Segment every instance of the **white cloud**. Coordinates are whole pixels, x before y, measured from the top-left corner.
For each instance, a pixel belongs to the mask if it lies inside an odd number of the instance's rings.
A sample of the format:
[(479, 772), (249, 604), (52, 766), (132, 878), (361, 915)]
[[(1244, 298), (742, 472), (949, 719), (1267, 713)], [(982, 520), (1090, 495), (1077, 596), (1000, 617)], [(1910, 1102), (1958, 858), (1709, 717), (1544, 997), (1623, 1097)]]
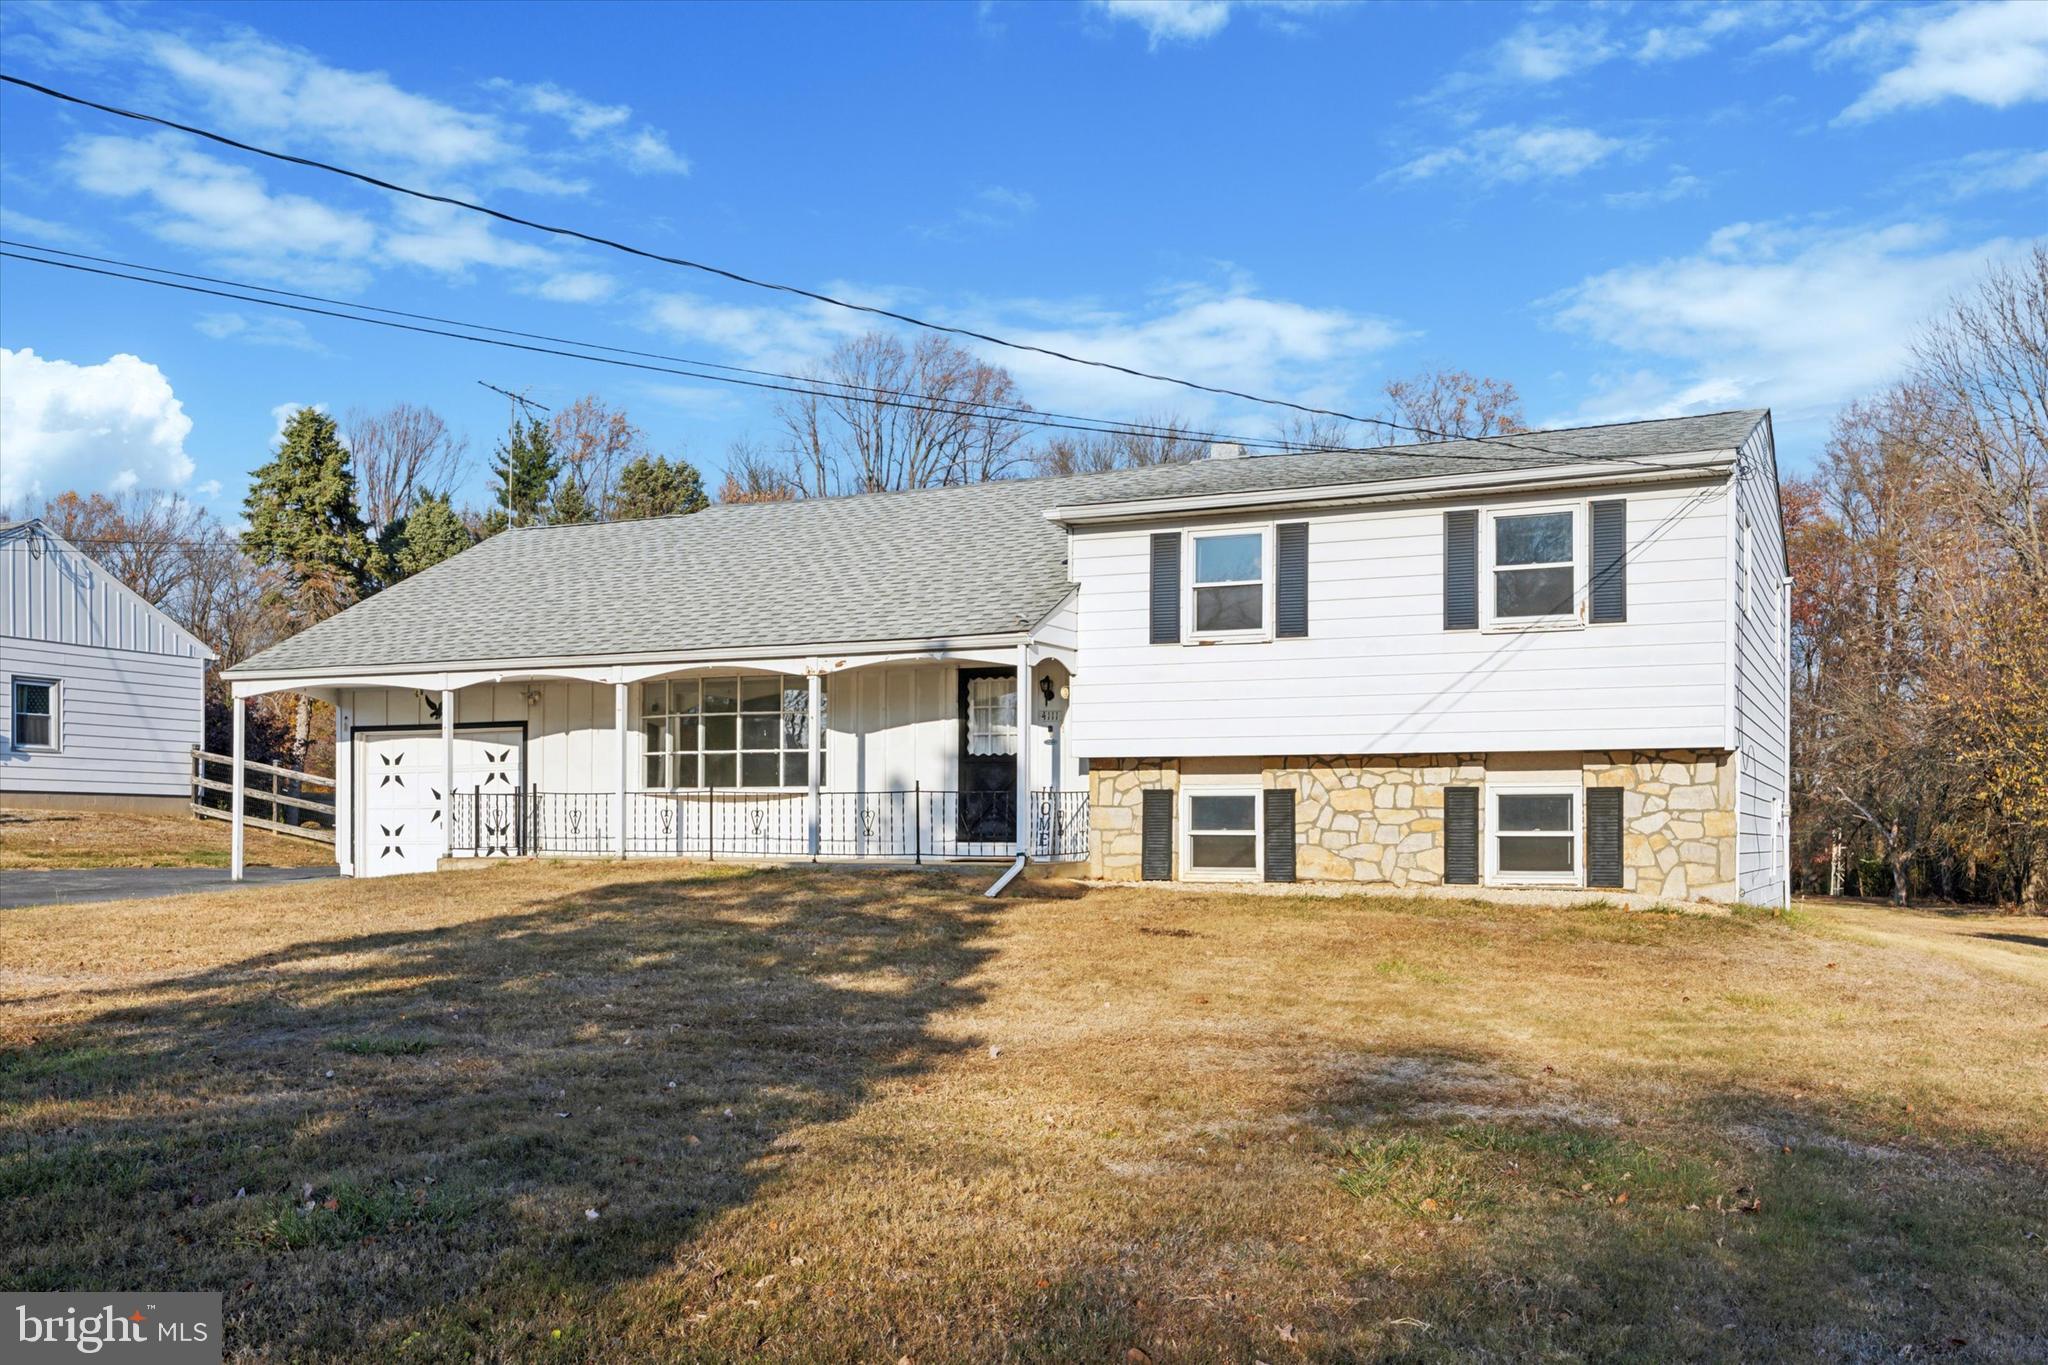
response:
[(937, 238), (952, 238), (972, 229), (993, 229), (1013, 226), (1037, 210), (1037, 200), (1030, 192), (1001, 185), (990, 185), (979, 190), (949, 218), (938, 223), (912, 229), (922, 236)]
[(1515, 183), (1538, 179), (1555, 179), (1572, 177), (1619, 153), (1639, 149), (1640, 142), (1612, 137), (1585, 128), (1564, 126), (1521, 127), (1508, 125), (1472, 131), (1461, 144), (1428, 151), (1386, 174), (1395, 179), (1422, 180), (1453, 172), (1468, 174), (1485, 183)]
[(395, 207), (398, 225), (383, 236), (381, 252), (387, 259), (443, 273), (458, 274), (478, 265), (517, 270), (551, 269), (557, 261), (557, 254), (526, 240), (499, 233), (490, 219), (447, 205), (408, 199)]
[(194, 324), (196, 330), (216, 340), (236, 340), (249, 344), (319, 352), (325, 349), (310, 333), (298, 318), (279, 315), (260, 315), (252, 318), (236, 312), (214, 312), (201, 315)]
[(40, 501), (63, 491), (117, 491), (140, 486), (178, 488), (191, 478), (195, 466), (183, 447), (193, 425), (160, 369), (130, 354), (119, 354), (92, 366), (42, 358), (26, 348), (0, 351), (0, 446), (6, 453), (0, 464), (0, 504)]
[(688, 174), (689, 160), (673, 151), (664, 132), (649, 126), (630, 127), (633, 111), (629, 105), (600, 104), (550, 82), (523, 84), (498, 78), (485, 82), (486, 88), (508, 95), (524, 111), (559, 119), (577, 140), (605, 148), (631, 171), (642, 174)]
[(203, 499), (211, 499), (218, 498), (225, 488), (219, 479), (208, 479), (194, 486), (193, 492)]
[(1219, 33), (1228, 25), (1232, 8), (1231, 0), (1093, 0), (1093, 8), (1110, 19), (1135, 24), (1146, 32), (1149, 47), (1155, 51), (1162, 43), (1202, 41)]
[[(1547, 302), (1557, 323), (1641, 358), (1655, 355), (1677, 363), (1677, 375), (1656, 382), (1644, 371), (1630, 376), (1623, 395), (1635, 411), (1661, 411), (1675, 406), (1765, 404), (1806, 419), (1899, 377), (1918, 329), (1982, 272), (1986, 263), (2015, 249), (2006, 239), (1952, 245), (1943, 224), (1930, 222), (1841, 230), (1746, 222), (1723, 227), (1692, 255), (1617, 268), (1588, 278)], [(1584, 416), (1605, 416), (1623, 410), (1613, 399), (1596, 401)]]
[(1636, 190), (1607, 193), (1602, 197), (1609, 207), (1624, 209), (1645, 208), (1703, 195), (1708, 187), (1703, 179), (1690, 173), (1684, 166), (1672, 166), (1669, 178), (1661, 185)]
[(273, 451), (280, 446), (290, 421), (302, 410), (309, 407), (318, 413), (327, 414), (330, 410), (326, 402), (305, 403), (301, 402), (285, 402), (273, 406), (270, 411), (276, 425), (269, 442)]
[(1593, 23), (1550, 26), (1527, 22), (1499, 43), (1493, 53), (1493, 69), (1497, 74), (1536, 84), (1547, 84), (1604, 62), (1618, 51), (1603, 24)]
[(65, 224), (23, 213), (10, 207), (0, 206), (0, 234), (13, 239), (32, 239), (37, 242), (70, 246), (90, 244), (93, 240), (89, 233)]
[(271, 193), (261, 178), (248, 169), (213, 159), (167, 133), (145, 138), (92, 135), (68, 145), (66, 170), (76, 185), (90, 192), (122, 199), (146, 198), (159, 211), (147, 221), (148, 229), (163, 239), (237, 261), (256, 273), (306, 280), (312, 271), (325, 284), (360, 283), (359, 263), (375, 243), (375, 230), (367, 219), (303, 196)]
[(2030, 151), (2015, 149), (1978, 151), (1953, 159), (1930, 177), (1945, 183), (1950, 194), (1960, 197), (2002, 192), (2024, 192), (2048, 180), (2048, 150)]
[(1884, 72), (1875, 83), (1840, 115), (1840, 121), (1858, 121), (1901, 110), (1961, 99), (1998, 108), (2048, 99), (2048, 5), (2035, 0), (2018, 0), (2012, 3), (1963, 4), (1931, 13), (1889, 14), (1860, 27), (1834, 45), (1836, 54), (1905, 49), (1903, 64)]
[(612, 276), (598, 272), (570, 271), (551, 276), (540, 284), (535, 292), (551, 301), (577, 303), (598, 302), (610, 297), (615, 291), (617, 283)]

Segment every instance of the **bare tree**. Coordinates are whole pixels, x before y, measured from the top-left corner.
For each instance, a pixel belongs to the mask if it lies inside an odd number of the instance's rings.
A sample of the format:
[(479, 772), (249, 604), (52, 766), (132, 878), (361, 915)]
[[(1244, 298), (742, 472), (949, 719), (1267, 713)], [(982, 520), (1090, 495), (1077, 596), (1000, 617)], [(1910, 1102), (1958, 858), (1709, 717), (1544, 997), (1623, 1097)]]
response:
[(467, 438), (452, 434), (443, 419), (429, 407), (401, 401), (377, 413), (351, 408), (345, 420), (344, 442), (353, 459), (361, 515), (372, 532), (378, 532), (406, 513), (420, 493), (449, 491), (459, 482), (467, 461)]
[(1291, 452), (1301, 452), (1352, 449), (1360, 445), (1355, 424), (1340, 418), (1322, 414), (1296, 413), (1282, 420), (1275, 430), (1275, 437)]
[(1422, 440), (1471, 439), (1527, 431), (1519, 395), (1512, 382), (1474, 376), (1462, 370), (1436, 369), (1405, 379), (1389, 380), (1383, 389), (1390, 405), (1389, 418), (1413, 430), (1388, 432), (1389, 443)]
[(581, 500), (597, 517), (608, 515), (615, 496), (618, 474), (628, 462), (649, 453), (644, 432), (630, 421), (625, 411), (593, 395), (586, 395), (553, 415), (551, 431), (555, 453), (561, 464), (561, 479), (575, 487)]
[(44, 522), (112, 572), (125, 585), (154, 604), (163, 603), (177, 591), (185, 577), (184, 544), (211, 522), (205, 509), (173, 492), (158, 490), (128, 490), (110, 497), (96, 492), (83, 497), (67, 490), (44, 507)]
[(1008, 370), (988, 364), (944, 337), (925, 335), (908, 348), (891, 333), (871, 332), (846, 342), (809, 375), (808, 388), (778, 404), (785, 483), (800, 497), (981, 482), (1011, 475), (1020, 464), (1024, 426), (1016, 417), (1027, 409)]
[(733, 441), (728, 451), (724, 477), (717, 494), (718, 501), (725, 504), (786, 501), (798, 496), (785, 465), (779, 462), (757, 443), (744, 439)]
[(1059, 433), (1031, 453), (1030, 462), (1034, 475), (1055, 476), (1184, 463), (1204, 458), (1208, 450), (1207, 437), (1194, 432), (1184, 417), (1165, 412), (1132, 423), (1127, 429), (1098, 433)]

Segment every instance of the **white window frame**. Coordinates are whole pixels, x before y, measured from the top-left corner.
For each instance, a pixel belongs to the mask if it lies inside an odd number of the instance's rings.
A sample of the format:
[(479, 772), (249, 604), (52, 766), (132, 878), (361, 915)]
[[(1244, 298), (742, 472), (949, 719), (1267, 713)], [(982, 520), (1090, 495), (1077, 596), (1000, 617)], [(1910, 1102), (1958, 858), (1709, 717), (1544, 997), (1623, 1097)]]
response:
[[(634, 734), (636, 739), (635, 791), (656, 793), (705, 791), (704, 777), (705, 756), (729, 752), (704, 748), (702, 732), (705, 720), (712, 714), (699, 710), (696, 714), (699, 730), (698, 744), (694, 752), (671, 749), (651, 750), (646, 745), (646, 723), (653, 718), (646, 707), (649, 688), (665, 688), (674, 683), (732, 683), (735, 694), (735, 711), (716, 715), (733, 717), (737, 738), (743, 743), (743, 720), (750, 716), (757, 718), (771, 714), (764, 711), (748, 712), (741, 709), (741, 687), (747, 680), (768, 677), (804, 682), (803, 675), (758, 672), (728, 673), (713, 672), (644, 680), (637, 688)], [(647, 759), (655, 752), (666, 754), (690, 752), (696, 756), (699, 782), (693, 786), (650, 786), (647, 782)], [(799, 793), (808, 790), (808, 782), (791, 784), (782, 780), (773, 785), (751, 785), (740, 782), (715, 788), (720, 792)], [(785, 772), (784, 756), (800, 752), (809, 755), (808, 731), (802, 749), (785, 746), (776, 749), (778, 778)], [(744, 776), (745, 754), (768, 752), (741, 748), (730, 751), (735, 757), (736, 776)], [(780, 718), (787, 713), (780, 708), (775, 713), (781, 735)], [(807, 716), (808, 725), (816, 726), (818, 716)], [(818, 746), (819, 762), (824, 762), (824, 747)], [(662, 719), (675, 715), (671, 712), (663, 712)]]
[[(8, 680), (7, 693), (9, 704), (9, 744), (12, 749), (27, 753), (60, 753), (62, 749), (62, 683), (60, 679), (28, 675), (11, 675)], [(24, 744), (19, 737), (19, 712), (16, 688), (22, 684), (47, 686), (50, 690), (49, 742), (44, 744)]]
[[(1275, 583), (1272, 522), (1221, 526), (1207, 526), (1191, 530), (1183, 537), (1182, 610), (1184, 644), (1205, 644), (1266, 641), (1273, 638), (1275, 599)], [(1196, 595), (1198, 587), (1244, 586), (1250, 580), (1234, 580), (1224, 583), (1196, 584), (1196, 544), (1198, 540), (1254, 534), (1260, 536), (1261, 586), (1261, 626), (1256, 630), (1202, 631), (1196, 627)]]
[[(967, 757), (1015, 757), (1028, 736), (1026, 726), (1028, 700), (1016, 694), (1014, 676), (987, 675), (968, 678), (966, 691), (968, 707), (966, 721)], [(990, 725), (979, 732), (997, 739), (1007, 735), (1012, 747), (1006, 753), (999, 751), (977, 755), (972, 748), (978, 724), (975, 712), (978, 704), (974, 695), (977, 683), (982, 682), (998, 685), (998, 695), (1008, 695), (1012, 702), (1012, 721), (1007, 730), (998, 725)], [(999, 691), (1004, 685), (1010, 689), (1006, 694)]]
[[(1486, 853), (1486, 879), (1489, 884), (1508, 886), (1581, 886), (1585, 878), (1584, 835), (1584, 787), (1558, 782), (1488, 785), (1484, 838)], [(1499, 841), (1503, 834), (1498, 802), (1501, 797), (1517, 795), (1567, 796), (1571, 819), (1569, 831), (1522, 833), (1568, 834), (1572, 855), (1572, 869), (1567, 872), (1503, 872), (1499, 866)]]
[[(1589, 503), (1584, 500), (1569, 500), (1482, 508), (1479, 551), (1481, 623), (1485, 631), (1510, 632), (1582, 629), (1586, 627), (1589, 550)], [(1499, 518), (1552, 513), (1569, 512), (1573, 519), (1572, 596), (1569, 610), (1563, 614), (1539, 617), (1500, 617), (1496, 615), (1497, 591), (1496, 571), (1539, 567), (1543, 565), (1496, 565), (1497, 532), (1494, 525)]]
[[(1256, 785), (1229, 783), (1212, 785), (1198, 783), (1182, 785), (1178, 814), (1180, 875), (1185, 879), (1200, 881), (1261, 881), (1264, 875), (1264, 808), (1263, 789)], [(1198, 868), (1193, 859), (1193, 840), (1195, 833), (1191, 804), (1196, 797), (1248, 797), (1252, 798), (1253, 822), (1249, 832), (1253, 841), (1254, 863), (1250, 869)], [(1239, 834), (1244, 831), (1205, 831), (1205, 833)]]

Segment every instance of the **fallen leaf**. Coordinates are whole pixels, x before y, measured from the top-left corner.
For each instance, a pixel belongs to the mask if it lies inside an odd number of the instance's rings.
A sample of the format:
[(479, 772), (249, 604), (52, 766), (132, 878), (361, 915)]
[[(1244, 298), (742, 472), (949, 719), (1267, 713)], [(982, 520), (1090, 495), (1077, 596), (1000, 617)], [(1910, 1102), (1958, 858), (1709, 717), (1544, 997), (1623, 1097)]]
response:
[(1618, 1206), (1627, 1204), (1629, 1200), (1629, 1196), (1627, 1192), (1623, 1191), (1616, 1196), (1613, 1202)]
[(587, 1208), (585, 1211), (585, 1216), (587, 1220), (594, 1221), (600, 1218), (599, 1211), (595, 1208)]
[(1298, 1342), (1298, 1334), (1292, 1324), (1282, 1324), (1277, 1331), (1281, 1340), (1290, 1343)]
[(330, 1196), (324, 1202), (323, 1207), (329, 1212), (338, 1211), (339, 1205), (338, 1198), (334, 1196)]

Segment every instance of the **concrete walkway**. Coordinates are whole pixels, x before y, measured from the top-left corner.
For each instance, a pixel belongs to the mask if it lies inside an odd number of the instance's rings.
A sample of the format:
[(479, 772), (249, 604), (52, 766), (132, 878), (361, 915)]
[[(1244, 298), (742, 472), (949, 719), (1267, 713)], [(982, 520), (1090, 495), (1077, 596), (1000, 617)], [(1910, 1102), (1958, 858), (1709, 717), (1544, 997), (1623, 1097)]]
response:
[[(49, 904), (78, 903), (162, 897), (229, 889), (232, 885), (227, 868), (184, 867), (176, 868), (120, 868), (31, 871), (16, 870), (0, 871), (0, 909)], [(244, 886), (260, 886), (337, 876), (335, 867), (247, 867)]]

